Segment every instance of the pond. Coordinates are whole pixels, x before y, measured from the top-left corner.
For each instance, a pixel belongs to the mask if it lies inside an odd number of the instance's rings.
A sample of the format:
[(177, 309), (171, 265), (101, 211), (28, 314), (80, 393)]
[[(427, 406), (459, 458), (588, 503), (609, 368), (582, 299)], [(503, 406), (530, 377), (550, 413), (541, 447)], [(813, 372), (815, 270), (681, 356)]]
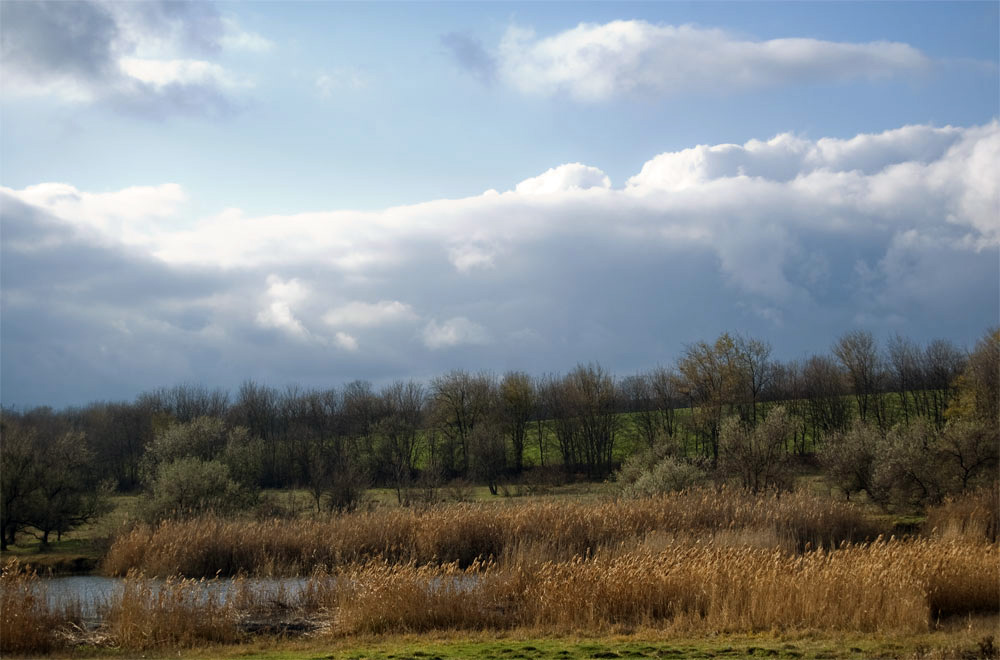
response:
[[(45, 591), (47, 601), (50, 607), (56, 609), (66, 606), (77, 608), (84, 619), (94, 619), (99, 617), (102, 606), (111, 601), (115, 594), (124, 584), (124, 578), (87, 575), (44, 578), (38, 581)], [(309, 582), (309, 578), (292, 577), (288, 578), (242, 578), (241, 582), (263, 599), (272, 598), (276, 600), (295, 600), (303, 591)], [(216, 596), (223, 604), (233, 592), (237, 580), (232, 578), (219, 578), (210, 580), (189, 581), (207, 596)], [(157, 593), (166, 582), (161, 579), (153, 579), (148, 582), (153, 595)]]

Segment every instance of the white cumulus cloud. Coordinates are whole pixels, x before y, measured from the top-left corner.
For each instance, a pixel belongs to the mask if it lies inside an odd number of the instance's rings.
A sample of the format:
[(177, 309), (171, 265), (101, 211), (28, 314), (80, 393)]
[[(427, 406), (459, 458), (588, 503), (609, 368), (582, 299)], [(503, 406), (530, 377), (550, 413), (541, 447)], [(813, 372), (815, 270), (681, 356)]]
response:
[(332, 309), (324, 314), (323, 319), (326, 323), (335, 326), (344, 326), (373, 327), (388, 324), (412, 321), (418, 318), (412, 307), (408, 304), (393, 300), (383, 300), (376, 303), (369, 303), (361, 301), (353, 301)]
[(308, 292), (305, 286), (296, 279), (285, 280), (276, 275), (270, 275), (267, 279), (268, 288), (265, 295), (265, 307), (258, 313), (256, 320), (259, 325), (278, 329), (298, 339), (306, 339), (311, 335), (295, 315), (292, 308), (303, 301), (308, 297)]
[(341, 349), (352, 352), (357, 351), (359, 346), (355, 337), (343, 331), (336, 332), (334, 340), (336, 345)]
[(432, 350), (442, 349), (465, 344), (482, 345), (490, 342), (489, 333), (480, 325), (464, 317), (460, 316), (452, 318), (440, 323), (432, 319), (425, 327), (423, 331), (423, 340), (425, 345)]
[(571, 163), (552, 168), (541, 175), (524, 180), (517, 184), (515, 191), (520, 194), (543, 194), (584, 190), (595, 188), (607, 189), (611, 187), (610, 179), (600, 169), (579, 163)]
[(248, 83), (240, 83), (220, 65), (203, 60), (185, 59), (154, 59), (130, 57), (124, 57), (119, 60), (120, 69), (128, 76), (158, 89), (171, 85), (205, 85), (232, 88), (246, 85)]
[(698, 90), (728, 91), (807, 82), (830, 82), (878, 78), (919, 71), (929, 66), (929, 58), (908, 44), (882, 41), (866, 43), (833, 42), (807, 38), (783, 38), (757, 41), (734, 35), (724, 30), (687, 25), (659, 25), (640, 20), (618, 20), (603, 24), (584, 23), (551, 36), (539, 37), (533, 30), (514, 26), (508, 29), (496, 52), (496, 65), (501, 79), (523, 92), (545, 94), (565, 93), (581, 101), (602, 101), (624, 93), (646, 93), (667, 94)]

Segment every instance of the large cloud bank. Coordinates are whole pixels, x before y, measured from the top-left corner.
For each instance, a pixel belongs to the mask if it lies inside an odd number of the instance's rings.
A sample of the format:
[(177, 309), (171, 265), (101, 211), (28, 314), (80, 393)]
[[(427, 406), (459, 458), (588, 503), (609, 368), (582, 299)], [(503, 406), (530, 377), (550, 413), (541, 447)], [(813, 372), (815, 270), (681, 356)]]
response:
[(3, 395), (6, 402), (62, 403), (133, 394), (141, 388), (187, 380), (230, 386), (249, 376), (275, 383), (335, 384), (354, 378), (429, 377), (452, 367), (543, 370), (567, 368), (579, 360), (600, 360), (620, 372), (671, 359), (685, 343), (735, 328), (772, 340), (783, 358), (825, 348), (836, 335), (859, 324), (881, 332), (972, 339), (998, 318), (1000, 126), (996, 121), (976, 128), (909, 126), (874, 135), (813, 140), (786, 134), (741, 145), (702, 145), (653, 157), (631, 179), (615, 184), (595, 166), (576, 163), (557, 166), (506, 191), (365, 212), (342, 210), (259, 216), (234, 207), (198, 220), (185, 215), (185, 192), (171, 183), (94, 194), (65, 183), (44, 183), (21, 190), (1, 189), (3, 222)]

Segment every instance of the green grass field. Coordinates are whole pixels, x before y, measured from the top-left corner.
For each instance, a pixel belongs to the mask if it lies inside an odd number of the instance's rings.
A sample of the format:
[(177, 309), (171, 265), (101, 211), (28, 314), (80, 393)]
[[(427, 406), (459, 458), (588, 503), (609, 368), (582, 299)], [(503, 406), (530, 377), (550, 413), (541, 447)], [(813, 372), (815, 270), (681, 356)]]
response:
[[(530, 632), (509, 634), (463, 633), (391, 636), (320, 641), (312, 640), (263, 641), (235, 646), (203, 647), (162, 653), (144, 652), (146, 658), (167, 657), (262, 660), (579, 660), (598, 658), (655, 658), (675, 660), (723, 658), (761, 658), (819, 660), (857, 660), (873, 658), (987, 658), (989, 652), (987, 638), (996, 634), (1000, 620), (995, 615), (946, 622), (933, 632), (910, 635), (867, 636), (806, 633), (785, 634), (775, 632), (752, 635), (715, 635), (708, 637), (670, 637), (655, 629), (634, 631), (617, 635), (592, 637), (570, 636), (532, 636)], [(73, 657), (114, 657), (114, 652), (79, 649)]]

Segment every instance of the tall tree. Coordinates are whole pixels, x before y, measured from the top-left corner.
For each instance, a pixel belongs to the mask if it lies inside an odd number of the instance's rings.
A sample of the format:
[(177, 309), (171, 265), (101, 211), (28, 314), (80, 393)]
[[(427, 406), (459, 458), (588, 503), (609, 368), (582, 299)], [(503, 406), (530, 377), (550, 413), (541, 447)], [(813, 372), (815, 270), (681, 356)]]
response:
[(771, 359), (772, 348), (770, 344), (762, 340), (737, 335), (734, 340), (734, 349), (735, 365), (738, 372), (739, 386), (742, 390), (743, 418), (756, 427), (758, 419), (758, 405), (763, 394), (773, 381), (775, 370), (774, 364)]
[(400, 504), (404, 503), (404, 493), (414, 474), (419, 447), (420, 430), (423, 425), (426, 397), (423, 386), (413, 381), (397, 381), (382, 389), (380, 396), (382, 414), (376, 428), (379, 444), (380, 464), (388, 471)]
[(737, 398), (740, 383), (737, 362), (736, 341), (727, 333), (723, 333), (712, 345), (702, 341), (687, 346), (677, 363), (678, 389), (690, 402), (691, 408), (690, 420), (696, 435), (702, 439), (702, 445), (715, 463), (719, 457), (719, 433), (726, 411), (732, 408)]
[(30, 525), (39, 532), (38, 538), (43, 548), (49, 544), (50, 533), (55, 532), (60, 539), (63, 533), (81, 525), (89, 523), (108, 510), (108, 500), (109, 488), (100, 485), (95, 471), (94, 455), (86, 443), (85, 435), (79, 431), (68, 431), (36, 448), (34, 457), (37, 486), (29, 500), (27, 517)]
[(993, 329), (980, 340), (970, 355), (964, 369), (955, 381), (956, 395), (954, 400), (947, 410), (946, 416), (951, 419), (979, 420), (990, 426), (1000, 425), (1000, 329)]
[(654, 369), (648, 376), (654, 399), (654, 406), (660, 414), (659, 418), (662, 432), (669, 438), (674, 438), (676, 431), (676, 419), (675, 410), (682, 406), (682, 398), (677, 386), (678, 379), (676, 373), (669, 369), (661, 366)]
[(431, 385), (432, 415), (437, 427), (448, 442), (449, 448), (446, 452), (445, 467), (463, 474), (468, 473), (470, 453), (470, 437), (476, 426), (495, 414), (498, 403), (498, 389), (496, 377), (492, 373), (483, 372), (473, 375), (461, 370), (456, 370), (433, 379)]
[(260, 439), (262, 443), (264, 463), (262, 467), (262, 487), (281, 487), (281, 469), (282, 449), (279, 444), (279, 392), (275, 389), (248, 379), (240, 387), (233, 405), (229, 412), (230, 425), (245, 427), (251, 435)]
[(617, 384), (613, 376), (598, 364), (578, 365), (565, 379), (570, 394), (574, 413), (578, 421), (583, 458), (589, 475), (593, 477), (609, 474), (612, 468), (613, 450), (620, 421), (618, 413), (619, 401)]
[(30, 523), (29, 506), (32, 497), (38, 486), (37, 466), (35, 458), (37, 431), (5, 411), (0, 419), (0, 550), (6, 551), (10, 545), (15, 544), (17, 534)]
[(814, 438), (845, 429), (850, 418), (850, 399), (845, 397), (849, 391), (846, 372), (834, 360), (826, 356), (813, 355), (804, 362), (802, 373), (802, 396), (807, 400), (808, 416)]
[(857, 406), (859, 419), (866, 422), (871, 418), (883, 428), (887, 428), (887, 422), (882, 395), (886, 380), (886, 370), (875, 340), (870, 331), (856, 330), (844, 334), (836, 343), (833, 348), (834, 353), (848, 374)]
[(931, 417), (939, 428), (945, 424), (945, 413), (953, 395), (958, 377), (965, 368), (968, 356), (951, 342), (941, 339), (937, 339), (930, 342), (923, 352), (921, 373), (923, 377), (918, 401), (922, 406), (924, 415)]
[[(539, 387), (540, 399), (547, 415), (557, 442), (564, 470), (569, 474), (579, 469), (583, 462), (580, 438), (580, 423), (575, 411), (572, 392), (566, 379), (550, 374), (543, 378)], [(539, 442), (542, 443), (542, 432), (541, 417), (539, 417)]]
[(524, 452), (529, 426), (536, 407), (536, 393), (534, 381), (526, 372), (510, 371), (504, 375), (500, 385), (500, 403), (502, 423), (510, 440), (510, 450), (515, 472), (519, 474), (523, 468)]
[(922, 364), (922, 351), (913, 341), (897, 333), (888, 340), (886, 348), (886, 362), (888, 369), (888, 388), (898, 396), (904, 423), (908, 423), (915, 412), (914, 391), (919, 385), (922, 380), (921, 368)]

